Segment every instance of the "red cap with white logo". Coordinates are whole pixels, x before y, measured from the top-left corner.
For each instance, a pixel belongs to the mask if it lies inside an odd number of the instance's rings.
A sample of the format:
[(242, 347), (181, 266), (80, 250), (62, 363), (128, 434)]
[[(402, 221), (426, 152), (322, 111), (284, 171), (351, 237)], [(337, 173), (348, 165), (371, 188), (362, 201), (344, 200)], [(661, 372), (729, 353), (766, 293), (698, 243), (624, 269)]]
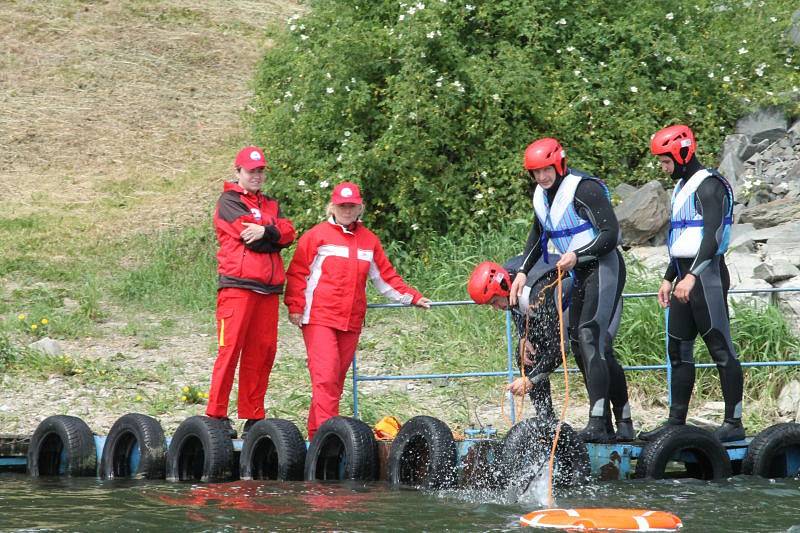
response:
[(332, 204), (337, 204), (352, 203), (361, 205), (363, 202), (359, 187), (355, 184), (351, 182), (342, 182), (333, 189), (331, 200)]
[(242, 149), (237, 155), (234, 163), (235, 167), (241, 167), (247, 170), (252, 170), (258, 168), (262, 168), (266, 166), (266, 162), (264, 154), (262, 150), (255, 146), (249, 146)]

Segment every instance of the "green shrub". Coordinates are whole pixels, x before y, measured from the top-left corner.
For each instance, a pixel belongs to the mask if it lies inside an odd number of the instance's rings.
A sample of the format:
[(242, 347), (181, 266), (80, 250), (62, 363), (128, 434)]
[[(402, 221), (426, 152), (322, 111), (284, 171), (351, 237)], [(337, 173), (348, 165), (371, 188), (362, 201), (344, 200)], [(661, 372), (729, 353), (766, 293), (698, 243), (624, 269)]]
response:
[(528, 142), (548, 134), (562, 139), (572, 163), (611, 182), (643, 182), (659, 176), (648, 152), (649, 135), (659, 128), (677, 121), (691, 123), (699, 136), (701, 157), (708, 163), (737, 118), (755, 106), (775, 103), (797, 107), (798, 62), (784, 35), (797, 4), (791, 0), (743, 1), (682, 0), (666, 3), (609, 1), (584, 3), (547, 0), (500, 0), (470, 5), (460, 1), (316, 0), (308, 13), (268, 32), (275, 45), (266, 53), (256, 80), (252, 119), (255, 138), (266, 146), (271, 167), (269, 190), (283, 201), (287, 212), (302, 229), (318, 221), (333, 184), (348, 178), (365, 187), (369, 222), (380, 234), (416, 244), (433, 234), (448, 235), (469, 231), (480, 234), (502, 230), (508, 214), (529, 213), (530, 205), (524, 194), (529, 180), (521, 174), (521, 155)]

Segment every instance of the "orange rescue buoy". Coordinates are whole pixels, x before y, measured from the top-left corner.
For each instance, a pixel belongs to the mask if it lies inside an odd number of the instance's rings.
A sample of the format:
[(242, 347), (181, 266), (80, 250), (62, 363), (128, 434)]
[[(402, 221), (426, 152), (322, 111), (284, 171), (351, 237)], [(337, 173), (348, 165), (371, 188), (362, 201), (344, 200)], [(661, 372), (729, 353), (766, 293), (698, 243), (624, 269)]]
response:
[(682, 522), (678, 517), (668, 512), (636, 509), (579, 508), (581, 509), (546, 509), (529, 513), (520, 518), (521, 524), (533, 527), (566, 530), (589, 531), (629, 531), (633, 532), (676, 531), (682, 527)]

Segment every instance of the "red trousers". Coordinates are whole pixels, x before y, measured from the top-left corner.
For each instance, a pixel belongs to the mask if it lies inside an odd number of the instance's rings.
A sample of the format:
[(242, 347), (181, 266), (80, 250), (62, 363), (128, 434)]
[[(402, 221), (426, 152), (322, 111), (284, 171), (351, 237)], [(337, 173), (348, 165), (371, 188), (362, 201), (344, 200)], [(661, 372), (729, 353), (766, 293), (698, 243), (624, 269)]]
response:
[(235, 288), (223, 288), (218, 293), (216, 317), (219, 351), (213, 370), (206, 414), (213, 417), (227, 417), (229, 399), (237, 364), (241, 358), (239, 366), (238, 419), (261, 419), (265, 417), (264, 402), (270, 373), (274, 362), (277, 346), (279, 294), (261, 294), (250, 290)]
[(342, 331), (327, 326), (308, 324), (302, 327), (303, 336), (307, 352), (307, 362), (312, 384), (312, 397), (308, 420), (308, 439), (312, 439), (315, 432), (326, 420), (339, 414), (339, 405), (347, 372), (352, 362), (361, 332)]

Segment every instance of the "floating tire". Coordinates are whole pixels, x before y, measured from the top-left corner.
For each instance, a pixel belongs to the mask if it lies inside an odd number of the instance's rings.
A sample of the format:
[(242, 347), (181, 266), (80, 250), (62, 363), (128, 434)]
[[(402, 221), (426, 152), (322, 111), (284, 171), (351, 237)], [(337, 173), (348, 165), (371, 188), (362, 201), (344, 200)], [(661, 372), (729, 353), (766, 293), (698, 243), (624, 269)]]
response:
[[(636, 464), (635, 477), (652, 479), (675, 478), (694, 478), (709, 480), (724, 478), (731, 475), (731, 465), (729, 457), (724, 447), (710, 432), (695, 426), (681, 425), (667, 428), (643, 448)], [(682, 463), (684, 468), (669, 469), (671, 463), (676, 465)]]
[(101, 463), (101, 474), (105, 479), (122, 478), (149, 479), (164, 479), (165, 475), (166, 453), (166, 443), (163, 430), (159, 422), (155, 419), (146, 415), (137, 413), (129, 413), (119, 418), (110, 429), (103, 448)]
[(329, 419), (321, 425), (315, 434), (309, 446), (305, 462), (305, 477), (306, 481), (323, 480), (363, 480), (367, 481), (376, 479), (378, 469), (377, 458), (377, 444), (372, 430), (366, 423), (354, 418), (337, 416)]
[(94, 437), (91, 430), (85, 422), (79, 418), (66, 415), (55, 415), (47, 418), (40, 423), (32, 436), (28, 448), (27, 457), (28, 473), (34, 477), (63, 475), (76, 477), (97, 475), (97, 458)]
[(396, 485), (414, 486), (426, 489), (438, 489), (452, 487), (456, 480), (455, 472), (457, 457), (456, 446), (450, 429), (444, 422), (429, 416), (416, 416), (403, 425), (391, 445), (388, 461), (387, 476), (389, 482)]
[(500, 475), (498, 467), (503, 448), (502, 442), (491, 440), (477, 440), (469, 447), (461, 462), (460, 486), (470, 489), (491, 489), (500, 487)]
[(233, 447), (228, 423), (219, 419), (202, 416), (192, 416), (181, 423), (173, 435), (166, 455), (166, 480), (171, 481), (186, 481), (219, 482), (228, 481), (234, 477), (234, 458)]
[[(541, 418), (530, 418), (520, 422), (513, 426), (503, 441), (500, 464), (500, 478), (511, 487), (524, 491), (537, 476), (547, 475), (547, 469), (555, 435), (557, 423)], [(591, 473), (590, 460), (586, 445), (578, 436), (574, 429), (566, 423), (562, 423), (554, 459), (553, 486), (559, 488), (581, 485), (587, 482)]]
[(246, 434), (240, 456), (240, 468), (241, 478), (247, 480), (253, 479), (260, 480), (279, 480), (283, 481), (303, 479), (306, 450), (305, 442), (298, 428), (291, 421), (280, 419), (264, 419), (254, 424)]
[(800, 424), (794, 423), (779, 423), (764, 430), (755, 437), (750, 444), (745, 458), (742, 465), (742, 473), (750, 475), (755, 475), (767, 478), (778, 478), (795, 477), (800, 475)]

